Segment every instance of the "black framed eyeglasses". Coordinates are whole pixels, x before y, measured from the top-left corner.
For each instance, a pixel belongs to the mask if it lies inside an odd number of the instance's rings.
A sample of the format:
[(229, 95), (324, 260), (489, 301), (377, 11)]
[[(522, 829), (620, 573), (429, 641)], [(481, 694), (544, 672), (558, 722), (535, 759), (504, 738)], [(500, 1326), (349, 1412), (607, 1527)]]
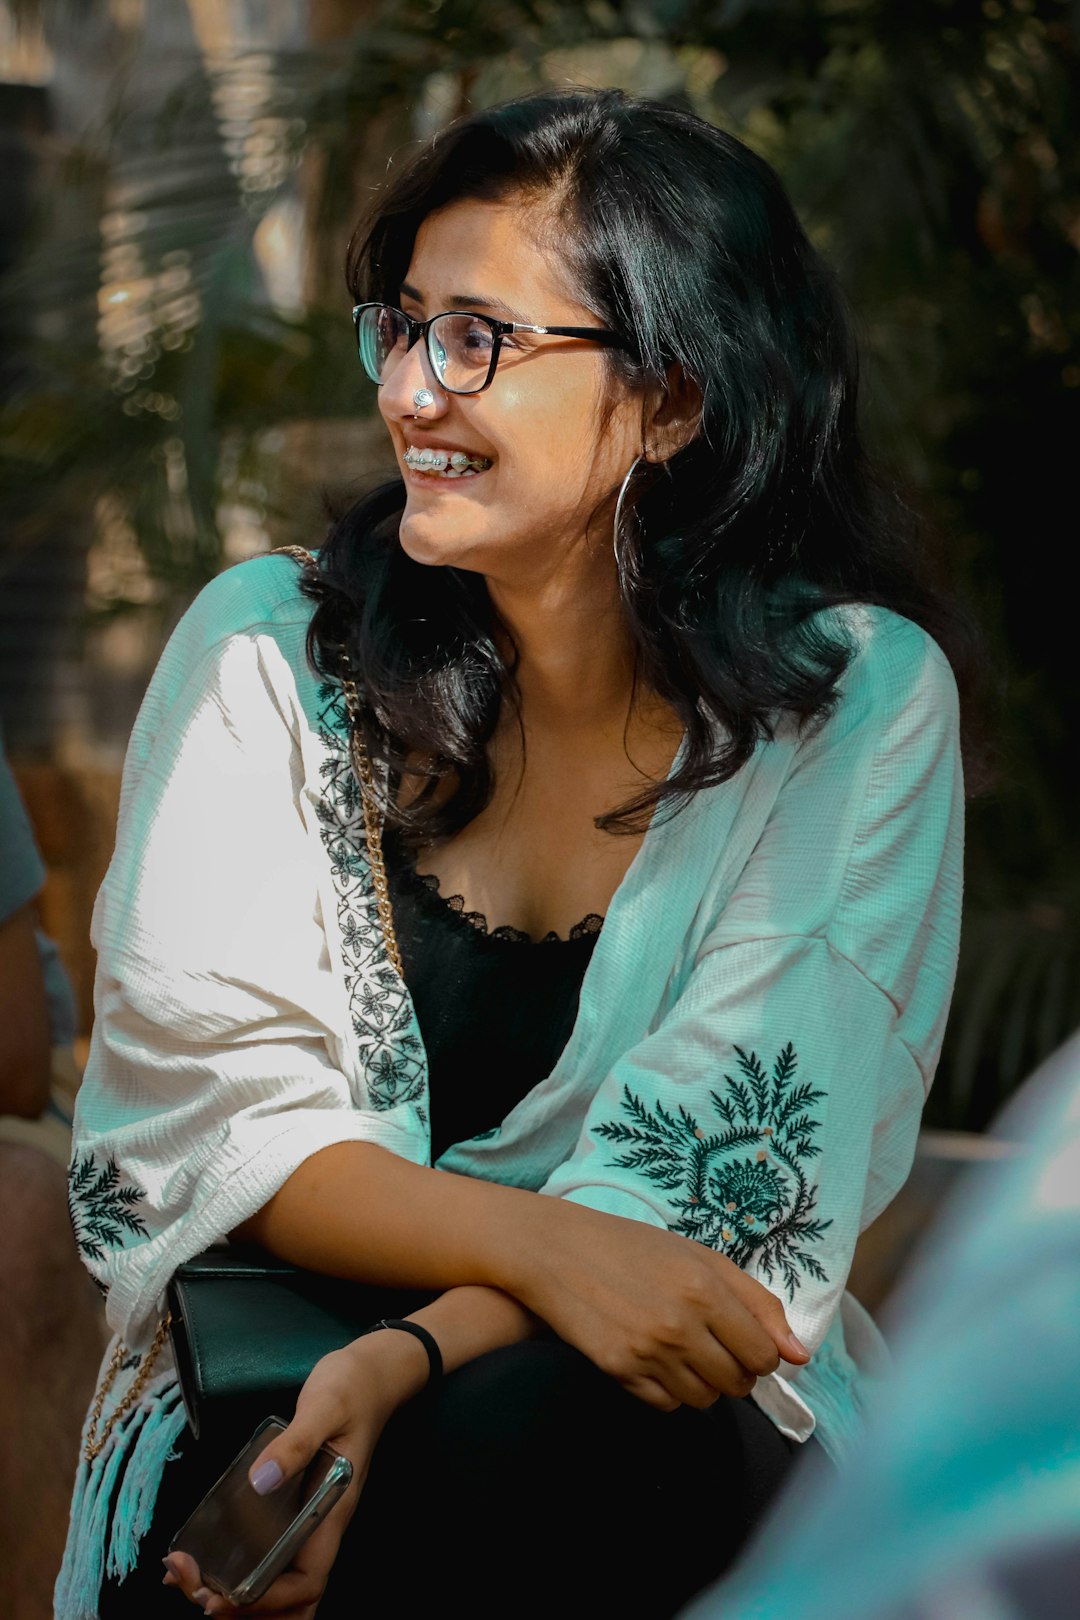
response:
[(419, 322), (394, 307), (379, 301), (356, 305), (353, 312), (359, 355), (368, 376), (379, 387), (389, 380), (401, 359), (423, 337), (432, 370), (441, 387), (453, 394), (473, 394), (485, 390), (493, 380), (503, 339), (518, 332), (583, 339), (614, 347), (625, 347), (623, 337), (607, 329), (572, 326), (545, 326), (506, 321), (467, 311), (446, 311)]

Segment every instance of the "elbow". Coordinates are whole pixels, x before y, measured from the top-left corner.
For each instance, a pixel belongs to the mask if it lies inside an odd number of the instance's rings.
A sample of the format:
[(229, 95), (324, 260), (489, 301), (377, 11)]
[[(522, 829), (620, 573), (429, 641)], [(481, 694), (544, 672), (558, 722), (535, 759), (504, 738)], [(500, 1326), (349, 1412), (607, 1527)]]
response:
[(266, 1247), (263, 1236), (264, 1228), (263, 1218), (265, 1211), (260, 1209), (252, 1216), (230, 1231), (227, 1236), (230, 1243), (257, 1245), (262, 1247)]

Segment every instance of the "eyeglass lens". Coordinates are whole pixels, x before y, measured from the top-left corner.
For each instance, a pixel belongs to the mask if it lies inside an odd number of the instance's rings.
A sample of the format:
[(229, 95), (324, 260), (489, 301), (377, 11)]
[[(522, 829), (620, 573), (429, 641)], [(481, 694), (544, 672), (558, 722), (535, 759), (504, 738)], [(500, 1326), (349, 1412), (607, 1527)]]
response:
[[(464, 312), (443, 314), (436, 319), (428, 333), (428, 354), (437, 380), (451, 392), (478, 391), (485, 383), (490, 367), (494, 335), (489, 325), (474, 315)], [(358, 341), (361, 360), (369, 377), (376, 383), (386, 383), (408, 350), (408, 328), (402, 313), (386, 305), (365, 307), (358, 319)]]

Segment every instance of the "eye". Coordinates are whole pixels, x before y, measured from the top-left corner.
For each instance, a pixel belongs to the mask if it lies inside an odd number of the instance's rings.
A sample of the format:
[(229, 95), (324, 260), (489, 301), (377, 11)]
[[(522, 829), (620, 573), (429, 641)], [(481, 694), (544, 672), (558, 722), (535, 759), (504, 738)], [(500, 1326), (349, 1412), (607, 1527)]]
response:
[(493, 335), (490, 328), (482, 321), (471, 321), (467, 323), (462, 321), (461, 334), (463, 345), (472, 352), (489, 354), (493, 343)]

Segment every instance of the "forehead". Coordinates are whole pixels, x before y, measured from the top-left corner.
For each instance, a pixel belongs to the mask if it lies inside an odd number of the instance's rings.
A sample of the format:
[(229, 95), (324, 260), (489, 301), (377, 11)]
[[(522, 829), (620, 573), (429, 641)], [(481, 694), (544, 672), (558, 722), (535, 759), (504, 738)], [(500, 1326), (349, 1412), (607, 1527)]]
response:
[(426, 218), (419, 228), (405, 281), (419, 293), (428, 313), (444, 308), (469, 305), (501, 317), (550, 324), (571, 324), (571, 317), (586, 319), (590, 313), (577, 299), (556, 250), (544, 243), (549, 234), (549, 211), (539, 203), (516, 200), (497, 202), (466, 199), (449, 204)]

